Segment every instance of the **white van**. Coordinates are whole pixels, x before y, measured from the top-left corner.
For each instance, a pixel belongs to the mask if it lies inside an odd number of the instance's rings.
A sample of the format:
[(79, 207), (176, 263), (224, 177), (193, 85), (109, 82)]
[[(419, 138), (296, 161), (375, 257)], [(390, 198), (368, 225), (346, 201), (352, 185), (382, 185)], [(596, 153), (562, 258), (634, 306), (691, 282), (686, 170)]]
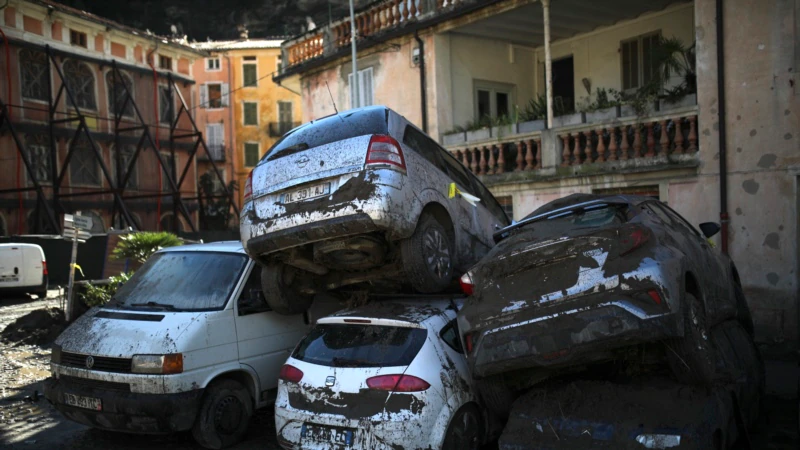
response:
[(42, 249), (39, 245), (27, 243), (0, 244), (0, 295), (23, 293), (31, 293), (36, 294), (41, 298), (46, 298), (48, 285), (48, 274), (45, 255)]
[(195, 439), (206, 448), (223, 448), (238, 442), (245, 434), (253, 409), (273, 404), (281, 367), (296, 344), (308, 330), (311, 322), (308, 314), (280, 315), (270, 310), (261, 292), (260, 270), (246, 254), (238, 241), (175, 247), (161, 250), (152, 256), (116, 294), (106, 306), (91, 309), (63, 332), (52, 348), (51, 375), (45, 384), (45, 396), (67, 419), (101, 429), (145, 433), (166, 433), (192, 429)]

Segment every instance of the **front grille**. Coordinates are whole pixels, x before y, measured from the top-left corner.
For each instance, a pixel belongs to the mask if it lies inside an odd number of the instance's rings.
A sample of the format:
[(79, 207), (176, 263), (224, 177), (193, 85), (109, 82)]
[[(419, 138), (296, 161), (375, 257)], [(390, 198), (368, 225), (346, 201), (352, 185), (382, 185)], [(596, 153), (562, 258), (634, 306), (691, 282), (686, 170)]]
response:
[[(132, 360), (129, 358), (117, 358), (97, 356), (92, 356), (93, 360), (92, 370), (108, 372), (127, 373), (131, 373), (131, 368)], [(62, 352), (61, 359), (61, 364), (65, 366), (85, 369), (89, 369), (87, 366), (87, 357), (90, 355), (86, 355), (64, 352)]]
[(70, 376), (62, 375), (59, 379), (68, 386), (83, 386), (93, 388), (119, 391), (130, 392), (130, 384), (100, 380), (90, 379)]

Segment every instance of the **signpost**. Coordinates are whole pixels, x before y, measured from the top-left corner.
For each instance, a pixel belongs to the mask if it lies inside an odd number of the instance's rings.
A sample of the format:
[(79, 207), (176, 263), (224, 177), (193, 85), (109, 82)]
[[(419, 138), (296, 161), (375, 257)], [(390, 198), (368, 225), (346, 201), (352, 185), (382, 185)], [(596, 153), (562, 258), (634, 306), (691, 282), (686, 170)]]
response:
[(78, 242), (83, 243), (92, 235), (88, 232), (91, 228), (93, 223), (91, 218), (82, 216), (78, 214), (73, 215), (69, 214), (64, 214), (64, 229), (63, 236), (72, 240), (72, 247), (70, 265), (66, 312), (66, 319), (69, 323), (72, 317), (72, 304), (74, 281), (74, 275), (77, 258)]

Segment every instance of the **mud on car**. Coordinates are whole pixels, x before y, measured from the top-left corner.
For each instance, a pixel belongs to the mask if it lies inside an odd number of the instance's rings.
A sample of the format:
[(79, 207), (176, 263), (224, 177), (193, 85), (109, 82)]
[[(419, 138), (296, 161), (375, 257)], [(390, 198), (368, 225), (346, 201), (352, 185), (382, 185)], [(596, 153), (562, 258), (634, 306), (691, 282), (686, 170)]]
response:
[(249, 176), (245, 188), (245, 202), (240, 221), (241, 240), (248, 254), (262, 265), (262, 282), (264, 294), (273, 310), (286, 314), (301, 312), (310, 307), (314, 294), (344, 287), (357, 290), (369, 284), (371, 288), (386, 289), (406, 285), (421, 293), (439, 292), (456, 283), (458, 276), (478, 261), (493, 245), (492, 234), (496, 227), (506, 226), (509, 222), (501, 206), (477, 178), (432, 139), (394, 111), (380, 106), (356, 109), (313, 121), (290, 131), (268, 151)]
[(734, 264), (728, 257), (716, 251), (707, 239), (720, 230), (716, 223), (700, 224), (701, 232), (663, 203), (648, 197), (575, 194), (545, 205), (518, 222), (494, 234), (499, 244), (480, 262), (461, 277), (462, 287), (471, 294), (458, 317), (472, 375), (479, 379), (477, 387), (488, 407), (501, 414), (506, 412), (514, 391), (548, 377), (564, 369), (614, 359), (635, 344), (663, 341), (667, 361), (678, 381), (708, 383), (714, 381), (718, 360), (708, 334), (711, 327), (728, 319), (737, 319), (742, 328), (752, 334), (753, 325)]

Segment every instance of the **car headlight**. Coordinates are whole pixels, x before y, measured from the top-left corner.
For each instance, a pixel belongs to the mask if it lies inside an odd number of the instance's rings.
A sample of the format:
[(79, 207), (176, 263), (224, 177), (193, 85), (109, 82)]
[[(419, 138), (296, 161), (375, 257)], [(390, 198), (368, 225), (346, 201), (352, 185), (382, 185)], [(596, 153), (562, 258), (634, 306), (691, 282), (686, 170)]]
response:
[(182, 373), (183, 369), (183, 354), (168, 354), (166, 355), (134, 355), (132, 359), (132, 373), (155, 374), (173, 374)]
[(52, 345), (51, 354), (51, 363), (61, 364), (62, 351), (62, 347), (60, 345), (54, 344)]

